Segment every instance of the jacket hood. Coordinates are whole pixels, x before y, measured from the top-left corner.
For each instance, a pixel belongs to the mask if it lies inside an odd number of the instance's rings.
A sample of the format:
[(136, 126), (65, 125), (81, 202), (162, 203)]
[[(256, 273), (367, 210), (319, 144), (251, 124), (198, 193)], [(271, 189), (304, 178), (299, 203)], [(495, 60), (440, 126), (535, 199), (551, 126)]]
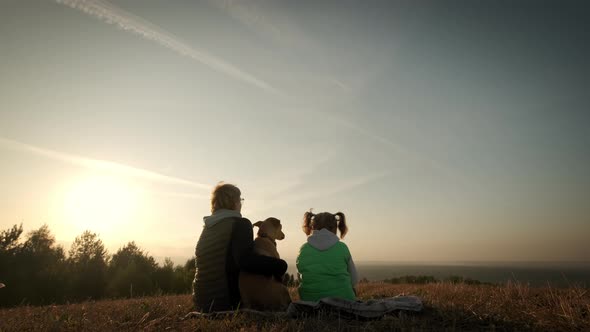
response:
[(205, 224), (205, 227), (211, 227), (222, 221), (224, 219), (232, 217), (236, 217), (241, 218), (242, 216), (238, 211), (225, 209), (220, 209), (216, 211), (212, 214), (213, 215), (203, 217), (203, 220)]
[(337, 235), (326, 229), (319, 230), (313, 230), (311, 235), (307, 237), (307, 242), (313, 247), (318, 250), (324, 251), (330, 248), (340, 241)]

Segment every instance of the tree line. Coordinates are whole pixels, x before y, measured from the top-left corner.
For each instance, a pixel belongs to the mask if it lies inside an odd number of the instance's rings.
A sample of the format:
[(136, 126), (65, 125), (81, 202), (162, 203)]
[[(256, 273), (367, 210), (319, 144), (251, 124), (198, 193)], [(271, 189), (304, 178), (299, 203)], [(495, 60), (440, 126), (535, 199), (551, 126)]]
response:
[(190, 292), (195, 270), (195, 258), (187, 260), (184, 265), (176, 265), (167, 257), (162, 265), (132, 241), (123, 246), (112, 255), (108, 253), (98, 235), (86, 230), (74, 240), (67, 254), (63, 247), (57, 244), (47, 225), (41, 227), (23, 236), (22, 224), (0, 232), (0, 283), (5, 285), (0, 290), (0, 307), (28, 304), (37, 305), (72, 302), (105, 298), (120, 298), (162, 294), (181, 294)]
[(482, 285), (492, 285), (491, 283), (483, 282), (475, 279), (452, 275), (444, 279), (440, 280), (433, 276), (421, 275), (417, 276), (411, 275), (407, 275), (405, 276), (395, 277), (388, 279), (382, 280), (386, 283), (397, 284), (424, 284), (437, 283), (444, 282), (454, 284)]
[[(56, 244), (55, 239), (46, 225), (23, 236), (22, 224), (0, 232), (0, 284), (4, 285), (0, 290), (0, 307), (19, 305), (38, 305), (96, 300), (106, 298), (126, 298), (151, 295), (172, 294), (190, 294), (195, 273), (195, 258), (188, 259), (184, 265), (174, 265), (170, 258), (166, 258), (163, 264), (159, 265), (154, 258), (132, 241), (121, 248), (113, 255), (109, 255), (102, 241), (97, 234), (87, 231), (75, 238), (68, 252), (61, 246)], [(285, 274), (282, 281), (286, 286), (295, 287), (299, 285), (300, 280), (293, 275)]]

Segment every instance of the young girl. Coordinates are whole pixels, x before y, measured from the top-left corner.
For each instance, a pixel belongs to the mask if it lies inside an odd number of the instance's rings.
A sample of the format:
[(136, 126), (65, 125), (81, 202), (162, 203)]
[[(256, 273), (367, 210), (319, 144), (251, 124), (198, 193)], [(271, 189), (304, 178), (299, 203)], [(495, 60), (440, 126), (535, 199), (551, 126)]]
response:
[(358, 280), (357, 272), (348, 248), (344, 243), (340, 241), (336, 233), (340, 230), (340, 238), (344, 238), (348, 230), (344, 214), (340, 212), (333, 214), (326, 212), (314, 214), (310, 211), (304, 214), (303, 225), (303, 230), (308, 237), (306, 243), (302, 245), (296, 263), (298, 271), (301, 276), (301, 282), (299, 288), (300, 299), (306, 301), (316, 301), (325, 297), (337, 297), (352, 300), (356, 299), (356, 292), (354, 288)]

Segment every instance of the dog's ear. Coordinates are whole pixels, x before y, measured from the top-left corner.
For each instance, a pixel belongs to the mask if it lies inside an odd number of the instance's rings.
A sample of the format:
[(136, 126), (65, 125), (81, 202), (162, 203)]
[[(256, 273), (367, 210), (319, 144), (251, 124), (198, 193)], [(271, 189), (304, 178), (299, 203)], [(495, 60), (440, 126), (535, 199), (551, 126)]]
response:
[(255, 226), (259, 227), (264, 223), (261, 221), (257, 221), (257, 222), (253, 224), (253, 228)]
[(276, 218), (272, 217), (270, 217), (265, 220), (269, 222), (275, 227), (281, 226), (280, 225), (280, 220)]

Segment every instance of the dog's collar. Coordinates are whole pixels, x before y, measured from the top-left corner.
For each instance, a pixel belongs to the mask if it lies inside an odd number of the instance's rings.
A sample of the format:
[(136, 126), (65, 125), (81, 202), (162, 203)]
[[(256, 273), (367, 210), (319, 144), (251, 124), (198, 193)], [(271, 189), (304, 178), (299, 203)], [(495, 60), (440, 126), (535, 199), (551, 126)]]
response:
[(265, 233), (259, 233), (258, 235), (259, 237), (268, 239), (272, 242), (275, 247), (277, 246), (276, 241), (271, 238)]

